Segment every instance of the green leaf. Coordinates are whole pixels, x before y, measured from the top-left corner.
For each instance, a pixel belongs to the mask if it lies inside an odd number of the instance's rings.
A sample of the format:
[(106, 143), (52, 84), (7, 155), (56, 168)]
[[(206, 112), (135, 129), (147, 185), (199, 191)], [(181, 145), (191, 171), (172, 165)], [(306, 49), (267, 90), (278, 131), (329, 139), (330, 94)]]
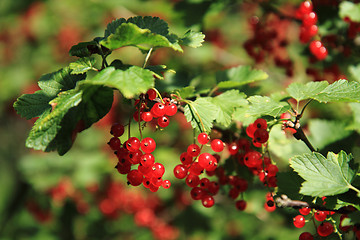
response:
[(66, 91), (72, 89), (74, 89), (78, 81), (85, 79), (86, 75), (84, 74), (79, 74), (75, 75), (71, 74), (72, 70), (68, 67), (59, 70), (55, 72), (43, 75), (40, 79), (38, 83), (39, 87), (43, 90), (44, 94), (45, 94), (49, 96), (55, 96), (62, 91)]
[(166, 72), (171, 72), (175, 73), (175, 71), (171, 69), (169, 69), (164, 65), (154, 65), (152, 66), (148, 66), (144, 69), (146, 69), (150, 70), (154, 74), (156, 78), (161, 79), (161, 80), (164, 79), (163, 74), (168, 73)]
[(360, 22), (360, 4), (353, 3), (349, 1), (342, 1), (339, 6), (339, 17), (343, 19), (347, 17), (350, 18), (351, 21), (356, 22)]
[(180, 40), (182, 45), (188, 46), (194, 48), (201, 47), (203, 42), (204, 42), (205, 35), (203, 33), (199, 32), (195, 32), (191, 30), (190, 30), (184, 34), (184, 35)]
[(108, 24), (106, 30), (105, 28), (105, 32), (104, 37), (106, 38), (112, 34), (114, 34), (116, 30), (121, 24), (126, 23), (126, 19), (122, 18), (119, 18), (114, 20)]
[(90, 70), (98, 70), (94, 67), (95, 63), (95, 58), (91, 57), (85, 57), (79, 59), (75, 62), (73, 62), (69, 64), (69, 68), (72, 70), (71, 74), (80, 74), (85, 73)]
[(52, 111), (45, 114), (37, 120), (32, 128), (26, 141), (26, 146), (37, 150), (41, 150), (45, 151), (47, 147), (50, 143), (56, 136), (61, 127), (60, 123), (67, 112), (72, 108), (80, 104), (81, 100), (82, 93), (75, 90), (68, 90), (70, 91), (61, 92), (57, 97), (49, 103), (54, 107)]
[(264, 80), (268, 78), (268, 77), (267, 73), (266, 73), (261, 70), (251, 69), (251, 67), (249, 66), (239, 66), (226, 70), (217, 72), (216, 77), (218, 84), (218, 88), (234, 88), (254, 82)]
[(351, 183), (356, 173), (353, 169), (350, 168), (349, 163), (352, 158), (351, 154), (349, 155), (342, 151), (338, 154), (336, 154), (329, 152), (326, 158), (319, 153), (315, 152), (296, 156), (290, 159), (290, 165), (305, 181), (302, 185), (300, 193), (304, 195), (308, 195), (316, 197), (330, 196), (347, 192), (351, 187), (352, 189)]
[(304, 85), (305, 84), (299, 83), (294, 83), (290, 84), (286, 90), (290, 95), (292, 97), (299, 102), (300, 101), (311, 98), (317, 94), (322, 91), (328, 86), (328, 82), (324, 81), (320, 81), (322, 82), (310, 82)]
[(213, 98), (210, 98), (212, 103), (217, 107), (215, 115), (215, 119), (217, 123), (221, 124), (227, 128), (230, 124), (232, 119), (232, 115), (234, 112), (236, 107), (247, 105), (247, 101), (245, 99), (246, 95), (243, 93), (241, 93), (237, 90), (229, 90)]
[(301, 185), (304, 180), (295, 172), (294, 171), (290, 171), (288, 172), (278, 172), (276, 176), (278, 188), (277, 194), (283, 194), (287, 195), (290, 199), (295, 200), (301, 200), (303, 195), (299, 194), (299, 193)]
[(358, 82), (360, 82), (360, 64), (356, 64), (358, 65), (353, 65), (349, 66), (348, 70), (353, 78)]
[(125, 70), (116, 69), (113, 67), (109, 67), (103, 70), (96, 75), (93, 79), (89, 80), (85, 80), (80, 84), (102, 85), (118, 89), (126, 98), (132, 98), (136, 95), (141, 93), (145, 93), (148, 89), (154, 87), (154, 80), (153, 73), (150, 71), (136, 66), (132, 66)]
[(97, 42), (95, 41), (91, 41), (89, 42), (81, 42), (76, 45), (72, 46), (70, 50), (69, 51), (69, 55), (71, 56), (84, 57), (88, 57), (94, 53), (98, 53), (98, 51), (96, 51), (97, 47)]
[(332, 143), (334, 143), (349, 136), (351, 133), (351, 131), (347, 130), (346, 131), (347, 125), (345, 122), (335, 121), (316, 119), (311, 119), (311, 121), (309, 121), (309, 130), (311, 134), (309, 137), (310, 142), (315, 146), (320, 149), (321, 149)]
[(33, 94), (24, 94), (18, 98), (16, 102), (14, 104), (14, 108), (19, 115), (24, 118), (29, 119), (36, 117), (38, 117), (44, 112), (48, 109), (52, 108), (51, 107), (49, 103), (53, 98), (53, 97), (45, 95), (41, 89), (40, 91), (38, 91)]
[(177, 95), (184, 99), (194, 97), (195, 95), (195, 87), (193, 86), (188, 86), (174, 91)]
[(255, 95), (256, 96), (252, 96), (247, 99), (250, 103), (249, 108), (246, 113), (250, 116), (263, 116), (267, 115), (269, 116), (276, 117), (285, 112), (289, 110), (290, 110), (290, 105), (285, 102), (280, 101), (276, 101), (269, 97), (265, 96), (261, 96)]
[[(190, 104), (187, 104), (184, 109), (184, 114), (188, 122), (191, 122), (192, 127), (198, 131), (201, 132), (209, 132), (211, 129), (213, 124), (212, 123), (215, 119), (216, 118), (217, 106), (216, 106), (212, 103), (211, 98), (197, 98), (194, 102), (190, 102)], [(199, 119), (200, 116), (201, 122)]]
[(126, 46), (135, 46), (141, 49), (146, 51), (152, 48), (167, 47), (174, 49), (172, 50), (183, 52), (180, 46), (177, 42), (177, 40), (169, 39), (168, 37), (155, 33), (148, 29), (143, 29), (132, 23), (123, 23), (116, 29), (115, 33), (111, 34), (105, 39), (100, 42), (100, 44), (108, 48), (108, 49), (113, 50)]
[(316, 100), (320, 102), (360, 102), (360, 84), (354, 81), (350, 82), (346, 80), (339, 80), (329, 85), (327, 81), (315, 82), (310, 82), (306, 84), (294, 83), (288, 86), (287, 90), (291, 97), (299, 101), (307, 99), (312, 99)]
[(158, 17), (148, 16), (143, 17), (141, 16), (135, 16), (137, 17), (132, 17), (127, 20), (128, 23), (132, 23), (137, 25), (140, 28), (144, 29), (148, 29), (152, 32), (163, 36), (167, 36), (169, 33), (168, 28), (168, 24), (163, 20)]
[(359, 115), (360, 109), (360, 103), (350, 103), (349, 105), (352, 111), (353, 119), (353, 120), (352, 124), (348, 125), (347, 128), (347, 129), (352, 130), (357, 130), (355, 131), (360, 132), (360, 113)]

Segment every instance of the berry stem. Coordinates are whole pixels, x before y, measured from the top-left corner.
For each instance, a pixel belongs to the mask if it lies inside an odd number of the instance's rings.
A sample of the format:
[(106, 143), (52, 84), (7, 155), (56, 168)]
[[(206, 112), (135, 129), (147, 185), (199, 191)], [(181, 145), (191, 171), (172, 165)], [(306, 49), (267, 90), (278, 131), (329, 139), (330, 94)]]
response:
[(149, 59), (151, 54), (153, 50), (153, 48), (150, 48), (146, 56), (144, 61), (143, 68), (145, 68)]
[[(182, 102), (183, 101), (189, 105), (189, 108), (192, 114), (194, 112), (198, 118), (199, 119), (199, 123), (198, 121), (196, 121), (200, 130), (200, 132), (206, 132), (204, 125), (200, 116), (196, 109), (192, 104), (191, 101), (185, 100), (183, 98)], [(200, 121), (201, 127), (199, 124)], [(195, 120), (197, 119), (195, 118), (194, 118)]]

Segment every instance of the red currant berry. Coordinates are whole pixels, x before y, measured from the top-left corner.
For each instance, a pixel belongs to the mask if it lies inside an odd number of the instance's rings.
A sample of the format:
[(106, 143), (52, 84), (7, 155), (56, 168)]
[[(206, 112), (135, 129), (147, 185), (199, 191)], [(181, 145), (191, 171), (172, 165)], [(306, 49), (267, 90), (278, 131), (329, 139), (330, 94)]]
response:
[(224, 147), (224, 144), (222, 140), (218, 139), (215, 139), (211, 141), (211, 147), (214, 152), (219, 152), (223, 151)]
[(151, 172), (151, 165), (150, 167), (146, 167), (140, 164), (138, 165), (138, 169), (145, 177), (149, 177)]
[(180, 156), (180, 161), (183, 163), (181, 164), (187, 165), (192, 163), (193, 159), (187, 152), (183, 152)]
[(150, 112), (154, 115), (152, 116), (157, 118), (163, 116), (165, 113), (165, 105), (161, 103), (155, 103), (153, 107), (151, 108)]
[(205, 192), (202, 188), (198, 187), (193, 187), (195, 188), (192, 188), (190, 192), (191, 198), (195, 200), (199, 200), (204, 196)]
[(153, 116), (151, 112), (142, 112), (141, 115), (141, 120), (146, 122), (150, 122), (153, 118)]
[(131, 164), (122, 164), (118, 163), (115, 168), (116, 168), (119, 173), (122, 174), (128, 174), (131, 170)]
[(304, 208), (299, 209), (300, 214), (301, 214), (305, 216), (307, 215), (311, 212), (311, 208), (307, 207), (302, 207)]
[(134, 152), (128, 152), (127, 158), (130, 163), (134, 165), (137, 164), (141, 163), (140, 162), (141, 156), (144, 154), (139, 150), (138, 150)]
[(199, 175), (203, 173), (204, 169), (203, 166), (202, 168), (198, 162), (195, 162), (190, 166), (189, 171), (189, 172), (195, 175)]
[(209, 138), (208, 134), (204, 133), (200, 133), (197, 138), (198, 142), (203, 145), (207, 144), (209, 142)]
[(256, 119), (253, 124), (253, 126), (259, 129), (259, 128), (263, 129), (267, 129), (267, 121), (265, 119), (259, 118), (260, 119)]
[(204, 207), (209, 208), (213, 206), (215, 202), (213, 197), (208, 195), (206, 195), (201, 198), (202, 204)]
[(170, 180), (165, 180), (162, 182), (162, 186), (165, 190), (166, 189), (170, 188), (171, 184)]
[(311, 12), (306, 14), (305, 14), (303, 18), (302, 22), (304, 26), (309, 27), (316, 24), (317, 20), (318, 20), (317, 15), (315, 12)]
[(330, 235), (330, 234), (334, 232), (334, 228), (332, 224), (329, 222), (322, 222), (317, 228), (317, 232), (320, 236), (325, 237)]
[(199, 155), (198, 160), (199, 165), (203, 168), (207, 168), (212, 164), (213, 164), (214, 160), (215, 162), (216, 160), (212, 154), (208, 153), (203, 153)]
[(208, 178), (202, 178), (200, 181), (199, 186), (200, 184), (200, 187), (205, 189), (208, 188), (210, 181)]
[(188, 155), (192, 156), (190, 157), (195, 157), (199, 155), (200, 151), (200, 147), (199, 146), (195, 144), (191, 144), (191, 146), (190, 144), (187, 150)]
[(246, 207), (246, 205), (247, 205), (245, 200), (239, 200), (235, 202), (235, 204), (236, 208), (240, 211), (244, 211)]
[(139, 115), (139, 111), (135, 111), (133, 115), (133, 117), (134, 121), (139, 122), (141, 115), (141, 111), (140, 113), (140, 117)]
[(119, 137), (123, 135), (124, 131), (124, 126), (122, 124), (118, 123), (114, 123), (111, 128), (110, 133), (115, 137)]
[(121, 145), (121, 142), (119, 138), (117, 137), (113, 137), (109, 140), (108, 145), (109, 145), (111, 149), (115, 151), (120, 149)]
[(239, 150), (239, 146), (238, 146), (237, 142), (233, 142), (227, 145), (229, 153), (231, 154), (229, 155), (235, 155), (237, 154)]
[(150, 167), (155, 163), (155, 159), (153, 155), (150, 153), (146, 153), (148, 154), (143, 154), (140, 159), (140, 162), (142, 166), (146, 168)]
[(269, 134), (266, 129), (260, 128), (258, 129), (254, 132), (254, 140), (257, 142), (262, 144), (268, 141), (269, 137)]
[(172, 116), (176, 114), (177, 110), (177, 106), (173, 103), (169, 105), (166, 105), (165, 108), (165, 115), (170, 116)]
[(293, 223), (295, 227), (300, 228), (304, 227), (305, 225), (305, 219), (303, 215), (297, 215), (297, 216), (293, 218)]
[(147, 98), (151, 101), (155, 99), (157, 95), (156, 91), (153, 89), (149, 89), (146, 94)]
[(346, 232), (353, 228), (353, 225), (343, 225), (343, 221), (346, 219), (349, 219), (347, 215), (343, 214), (340, 217), (339, 229), (343, 232)]
[(149, 178), (145, 177), (143, 179), (143, 185), (145, 188), (149, 188), (151, 184), (151, 182)]
[(313, 240), (314, 238), (312, 234), (308, 232), (304, 232), (300, 234), (299, 239), (300, 240)]
[(134, 186), (136, 186), (140, 185), (143, 181), (143, 174), (139, 171), (136, 169), (132, 170), (127, 174), (127, 177), (128, 183)]
[(165, 171), (165, 169), (163, 165), (164, 164), (158, 163), (154, 163), (152, 167), (151, 166), (152, 175), (157, 178), (161, 178), (163, 175)]
[(186, 178), (186, 180), (185, 181), (188, 186), (193, 188), (194, 187), (198, 186), (200, 182), (199, 176), (194, 174), (192, 174), (190, 173)]
[(175, 165), (174, 172), (174, 176), (179, 179), (182, 179), (186, 177), (188, 173), (188, 170), (184, 165), (180, 164), (176, 166)]
[(220, 188), (220, 186), (217, 182), (213, 181), (211, 181), (208, 185), (208, 189), (209, 193), (214, 194), (212, 195), (216, 195), (218, 192)]
[(276, 175), (278, 172), (278, 167), (276, 165), (270, 164), (264, 169), (267, 171), (267, 176), (271, 177), (272, 176), (276, 176)]
[(326, 213), (328, 212), (322, 211), (316, 211), (314, 215), (314, 216), (316, 220), (321, 222), (325, 220), (326, 219), (328, 214)]
[(144, 138), (141, 142), (141, 150), (145, 153), (150, 153), (154, 151), (156, 147), (156, 143), (155, 140), (149, 137)]
[(240, 192), (236, 187), (234, 187), (230, 189), (229, 192), (229, 196), (231, 199), (235, 199), (239, 196)]
[(246, 153), (244, 157), (244, 163), (247, 167), (251, 168), (255, 168), (259, 166), (261, 166), (262, 162), (261, 155), (259, 152), (255, 151), (251, 151), (251, 152)]
[(157, 121), (158, 125), (163, 128), (167, 127), (168, 126), (170, 122), (168, 117), (166, 116), (160, 116)]
[(150, 184), (149, 189), (151, 192), (157, 192), (159, 188), (159, 186), (156, 186), (152, 184)]
[(136, 137), (130, 137), (126, 142), (126, 147), (130, 152), (134, 152), (138, 150), (139, 150), (141, 144), (138, 138)]

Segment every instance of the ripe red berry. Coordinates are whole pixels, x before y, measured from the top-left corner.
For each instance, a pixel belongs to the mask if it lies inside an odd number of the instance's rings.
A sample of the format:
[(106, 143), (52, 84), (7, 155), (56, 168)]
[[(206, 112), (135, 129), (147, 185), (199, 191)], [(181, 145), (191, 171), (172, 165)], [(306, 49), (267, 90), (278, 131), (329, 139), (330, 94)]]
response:
[(209, 208), (213, 206), (215, 202), (213, 197), (209, 195), (206, 195), (201, 198), (202, 204), (205, 207)]
[(124, 126), (122, 124), (118, 123), (114, 123), (111, 128), (110, 133), (115, 137), (119, 137), (123, 135), (124, 131)]
[(315, 212), (314, 215), (314, 216), (316, 220), (321, 222), (325, 220), (326, 219), (328, 214), (327, 213), (326, 211), (319, 211), (319, 210)]
[(117, 137), (113, 137), (109, 140), (108, 145), (109, 145), (111, 149), (115, 151), (120, 149), (121, 145), (121, 142), (119, 138)]
[(198, 187), (195, 187), (191, 189), (190, 194), (192, 198), (192, 199), (197, 200), (199, 200), (204, 196), (205, 192), (202, 188)]
[(195, 157), (199, 155), (200, 151), (200, 147), (199, 146), (195, 144), (192, 144), (188, 146), (187, 151), (188, 155), (192, 156), (190, 157)]
[(141, 150), (145, 153), (150, 153), (154, 151), (156, 147), (156, 143), (155, 140), (149, 137), (144, 138), (141, 142)]
[(155, 103), (153, 107), (151, 108), (150, 112), (154, 115), (152, 116), (157, 118), (163, 116), (165, 113), (165, 105), (161, 103)]
[(193, 162), (195, 163), (192, 163), (189, 169), (189, 172), (195, 175), (201, 175), (199, 174), (203, 173), (204, 169), (203, 166), (202, 168), (198, 162)]
[(256, 119), (253, 124), (254, 127), (263, 129), (267, 129), (267, 121), (265, 119), (259, 118), (260, 119)]
[(254, 133), (254, 140), (257, 142), (262, 144), (268, 141), (269, 137), (269, 134), (266, 129), (260, 128), (258, 128)]
[(192, 174), (190, 173), (186, 178), (186, 180), (185, 181), (188, 186), (193, 188), (194, 187), (198, 186), (200, 182), (199, 176), (194, 174)]
[(156, 91), (153, 89), (149, 89), (146, 94), (147, 98), (151, 101), (155, 99), (157, 95)]
[(181, 163), (185, 165), (190, 164), (192, 163), (193, 159), (187, 152), (183, 152), (180, 156), (180, 159)]
[(209, 137), (207, 133), (200, 133), (197, 138), (198, 142), (203, 145), (207, 144), (209, 141)]
[(127, 158), (130, 163), (136, 165), (134, 164), (139, 164), (140, 162), (141, 156), (144, 154), (139, 150), (138, 150), (134, 152), (128, 152)]
[(163, 188), (166, 189), (170, 188), (171, 184), (170, 180), (163, 180), (162, 185)]
[(214, 160), (215, 162), (216, 160), (212, 154), (208, 153), (204, 153), (200, 154), (198, 158), (198, 162), (201, 167), (206, 169), (207, 168), (212, 164), (213, 164)]
[(153, 116), (151, 112), (142, 112), (141, 115), (141, 120), (146, 122), (150, 122), (153, 118)]
[(136, 137), (130, 137), (126, 142), (126, 147), (129, 151), (134, 152), (139, 149), (141, 144), (138, 138)]
[(165, 115), (170, 116), (172, 116), (176, 114), (177, 110), (177, 106), (173, 103), (169, 105), (166, 105), (165, 108)]
[(329, 222), (322, 222), (317, 228), (317, 232), (320, 236), (325, 237), (330, 235), (330, 234), (334, 232), (334, 228), (332, 224)]
[(188, 173), (188, 170), (184, 165), (180, 164), (176, 166), (175, 167), (173, 171), (174, 171), (174, 176), (179, 179), (182, 179), (186, 177)]
[(246, 133), (250, 138), (254, 138), (254, 132), (255, 132), (257, 128), (252, 122), (246, 129)]
[(160, 116), (157, 121), (158, 125), (163, 128), (167, 127), (168, 126), (170, 122), (168, 117), (166, 116)]
[(235, 204), (236, 208), (240, 211), (244, 211), (246, 209), (246, 205), (247, 205), (245, 200), (239, 200), (235, 202)]
[(254, 168), (258, 166), (261, 166), (262, 162), (261, 155), (259, 152), (255, 151), (251, 151), (247, 153), (246, 153), (244, 157), (244, 163), (247, 167), (252, 168)]
[(302, 20), (303, 25), (307, 27), (309, 27), (316, 24), (318, 19), (317, 16), (318, 15), (314, 12), (310, 12), (310, 13), (305, 14)]
[(163, 165), (164, 164), (158, 163), (154, 163), (152, 167), (151, 168), (152, 175), (157, 178), (161, 178), (163, 175), (165, 171), (165, 169)]
[(308, 215), (310, 213), (311, 209), (312, 208), (306, 207), (302, 207), (304, 208), (299, 209), (300, 214), (304, 215)]
[(134, 186), (136, 186), (140, 185), (143, 181), (143, 174), (139, 171), (136, 169), (132, 170), (127, 174), (127, 177), (128, 183)]
[(209, 193), (216, 195), (218, 192), (220, 188), (220, 186), (217, 182), (213, 181), (211, 181), (208, 185), (208, 189)]
[(208, 188), (208, 186), (210, 182), (211, 181), (207, 178), (202, 178), (201, 180), (200, 178), (200, 183), (199, 184), (201, 188), (206, 188), (204, 189)]
[(312, 234), (308, 232), (304, 232), (300, 234), (299, 239), (300, 240), (313, 240), (314, 238)]
[(297, 216), (293, 218), (293, 223), (295, 227), (300, 228), (304, 227), (305, 225), (305, 219), (303, 215), (297, 215)]
[(227, 145), (229, 153), (231, 154), (229, 155), (236, 155), (234, 154), (238, 153), (239, 149), (239, 147), (237, 143), (238, 142), (233, 142)]
[(211, 147), (214, 152), (219, 152), (223, 151), (224, 147), (224, 144), (222, 140), (218, 139), (215, 139), (211, 141)]
[(155, 159), (154, 157), (151, 153), (146, 153), (148, 154), (143, 154), (140, 159), (140, 162), (143, 167), (148, 168), (146, 167), (150, 167), (155, 163)]

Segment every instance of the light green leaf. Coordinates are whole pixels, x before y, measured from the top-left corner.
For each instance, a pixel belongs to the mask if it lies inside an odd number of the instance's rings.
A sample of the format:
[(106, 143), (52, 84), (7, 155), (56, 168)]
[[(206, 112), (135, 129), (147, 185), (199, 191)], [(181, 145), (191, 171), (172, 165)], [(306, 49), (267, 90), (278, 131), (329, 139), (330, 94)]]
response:
[(340, 18), (344, 19), (344, 18), (348, 17), (351, 21), (356, 22), (360, 22), (360, 4), (351, 2), (349, 1), (342, 1), (339, 6), (339, 14)]
[(339, 80), (329, 85), (327, 81), (315, 82), (310, 82), (306, 84), (294, 83), (288, 86), (287, 90), (291, 97), (299, 101), (307, 99), (313, 99), (322, 102), (360, 102), (360, 84), (354, 81), (350, 82), (346, 80)]
[(111, 50), (114, 50), (126, 46), (135, 46), (143, 50), (148, 50), (151, 48), (168, 47), (173, 49), (173, 50), (182, 52), (183, 51), (178, 43), (176, 39), (171, 39), (162, 35), (155, 33), (148, 29), (143, 29), (132, 23), (123, 23), (116, 29), (115, 33), (111, 34), (105, 39), (99, 42), (100, 44), (106, 47)]
[(218, 84), (218, 88), (233, 88), (242, 86), (250, 83), (267, 79), (268, 77), (267, 73), (266, 73), (261, 70), (251, 69), (251, 67), (249, 66), (239, 66), (230, 69), (218, 72), (217, 71), (216, 77)]
[(49, 103), (54, 107), (52, 111), (45, 114), (37, 120), (30, 132), (28, 137), (26, 141), (26, 146), (37, 150), (41, 150), (45, 151), (50, 142), (55, 138), (59, 131), (61, 127), (60, 123), (67, 112), (72, 108), (80, 104), (81, 101), (82, 93), (75, 90), (68, 90), (70, 91), (61, 92), (57, 97)]
[(184, 35), (180, 40), (182, 45), (183, 45), (195, 48), (200, 47), (201, 47), (203, 42), (204, 42), (205, 35), (203, 33), (199, 32), (195, 32), (191, 30), (190, 30), (184, 34)]
[(312, 98), (317, 94), (322, 91), (328, 86), (328, 82), (324, 81), (320, 81), (322, 82), (310, 82), (304, 85), (305, 84), (298, 83), (294, 83), (290, 84), (286, 90), (290, 95), (292, 97), (299, 102), (299, 101), (307, 99)]
[(332, 143), (334, 143), (349, 136), (352, 132), (348, 130), (346, 130), (347, 126), (348, 125), (344, 122), (327, 120), (315, 119), (311, 119), (311, 121), (309, 121), (309, 131), (312, 135), (309, 135), (309, 139), (312, 144), (318, 148), (321, 149)]
[(119, 90), (126, 98), (132, 98), (136, 95), (141, 93), (145, 93), (148, 89), (154, 87), (154, 80), (153, 73), (150, 71), (136, 66), (132, 66), (125, 70), (116, 69), (113, 67), (109, 67), (98, 73), (93, 79), (89, 80), (84, 80), (81, 84), (103, 85), (109, 87), (115, 88)]
[(43, 75), (40, 79), (38, 83), (39, 87), (43, 90), (44, 94), (55, 97), (56, 95), (62, 91), (66, 91), (75, 88), (77, 82), (81, 80), (85, 79), (86, 75), (84, 74), (73, 75), (71, 72), (72, 70), (68, 67), (59, 70), (55, 72)]
[(229, 90), (213, 98), (209, 98), (213, 104), (217, 107), (215, 115), (215, 119), (217, 123), (221, 124), (226, 127), (230, 125), (232, 119), (232, 115), (234, 112), (236, 107), (247, 105), (247, 101), (245, 99), (246, 95), (243, 93), (241, 93), (237, 90)]
[(188, 86), (174, 91), (177, 95), (184, 99), (193, 97), (194, 95), (195, 97), (195, 87), (193, 86)]
[[(195, 129), (199, 132), (209, 132), (213, 126), (212, 122), (214, 121), (216, 116), (215, 116), (217, 109), (217, 107), (212, 103), (210, 98), (199, 98), (192, 102), (191, 103), (186, 105), (184, 109), (184, 114), (188, 122), (191, 122), (192, 127)], [(200, 116), (201, 122), (199, 119)]]
[(29, 119), (36, 117), (39, 117), (42, 113), (48, 109), (52, 108), (51, 107), (49, 103), (53, 98), (53, 97), (45, 95), (41, 89), (40, 91), (38, 91), (33, 94), (24, 94), (17, 99), (13, 106), (17, 113), (22, 117)]
[(349, 66), (349, 68), (348, 69), (352, 77), (358, 82), (360, 82), (360, 64), (356, 65), (353, 65)]
[(69, 68), (72, 70), (71, 74), (80, 74), (85, 73), (90, 70), (98, 70), (94, 67), (95, 63), (95, 58), (91, 57), (85, 57), (79, 59), (75, 62), (73, 62), (69, 64)]
[(351, 154), (349, 155), (342, 151), (338, 154), (336, 154), (329, 152), (326, 158), (319, 153), (315, 152), (308, 154), (299, 155), (291, 158), (290, 161), (290, 165), (305, 181), (302, 185), (300, 193), (304, 195), (308, 195), (316, 197), (330, 196), (347, 192), (351, 187), (352, 189), (351, 183), (356, 173), (357, 172), (350, 168), (349, 163), (352, 158)]
[(247, 111), (247, 115), (252, 116), (263, 116), (267, 115), (269, 116), (276, 117), (285, 112), (289, 110), (290, 110), (290, 105), (285, 102), (280, 101), (276, 101), (269, 97), (265, 96), (261, 96), (255, 95), (256, 96), (252, 96), (247, 99), (250, 103), (249, 108)]
[(351, 124), (346, 127), (350, 130), (357, 130), (355, 131), (360, 132), (360, 113), (359, 115), (360, 109), (360, 103), (350, 103), (349, 105), (352, 111), (353, 119), (353, 120), (352, 124)]

